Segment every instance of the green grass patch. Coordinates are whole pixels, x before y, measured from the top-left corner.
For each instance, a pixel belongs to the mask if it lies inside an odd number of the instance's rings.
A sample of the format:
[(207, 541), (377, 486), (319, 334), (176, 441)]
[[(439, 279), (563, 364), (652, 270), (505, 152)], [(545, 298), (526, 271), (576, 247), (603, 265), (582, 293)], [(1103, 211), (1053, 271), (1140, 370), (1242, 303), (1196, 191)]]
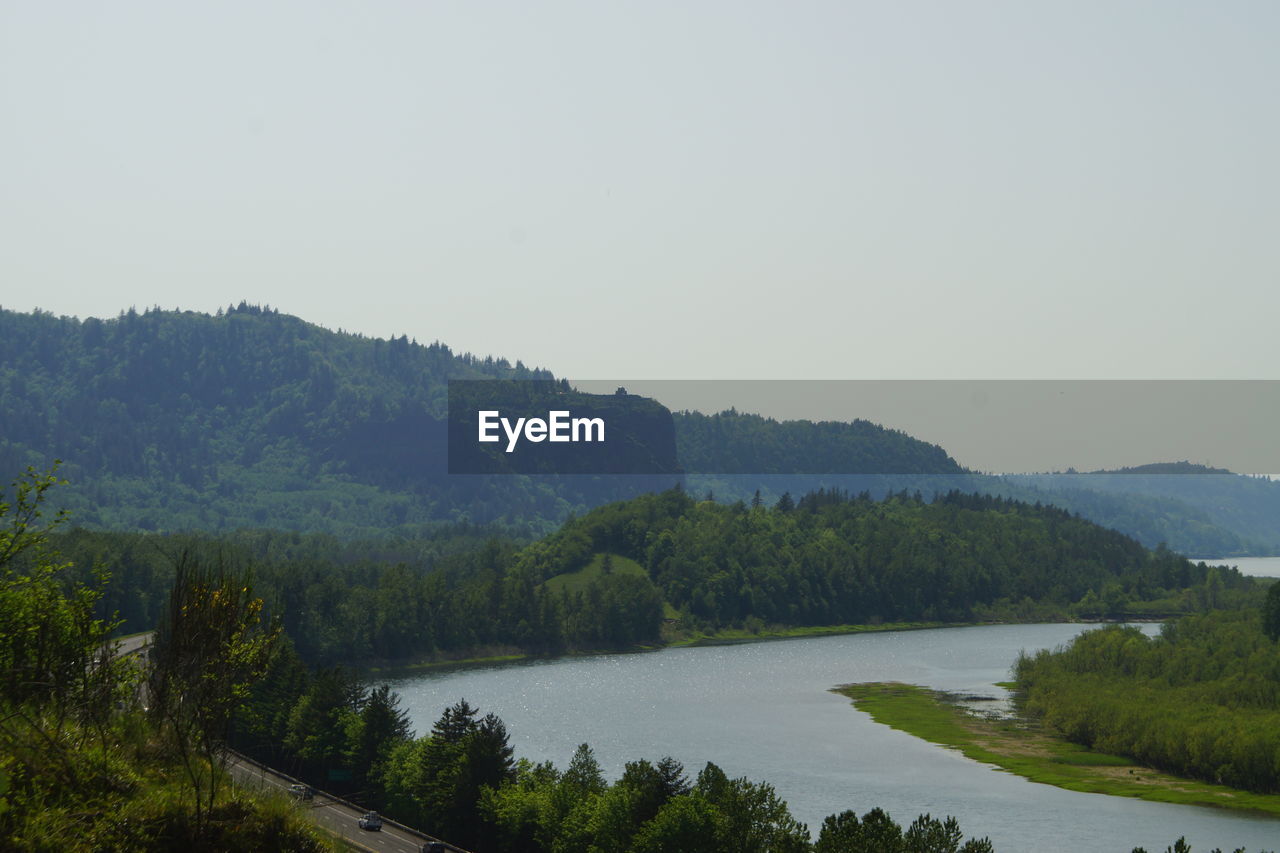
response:
[(588, 565), (577, 571), (557, 575), (544, 582), (543, 586), (546, 590), (558, 593), (565, 591), (574, 592), (583, 591), (594, 581), (599, 581), (606, 577), (604, 567), (606, 555), (610, 558), (610, 574), (619, 575), (634, 575), (648, 579), (648, 573), (640, 564), (626, 557), (614, 554), (596, 553)]
[(379, 667), (366, 667), (365, 671), (371, 673), (396, 673), (404, 671), (412, 671), (442, 669), (457, 667), (479, 667), (488, 665), (508, 663), (528, 659), (531, 655), (520, 653), (485, 655), (469, 657), (419, 661), (391, 666)]
[(1124, 757), (1102, 753), (1096, 753), (1085, 750), (1079, 753), (1070, 753), (1055, 755), (1052, 760), (1058, 763), (1079, 766), (1110, 766), (1131, 767), (1136, 766), (1132, 761)]
[(962, 627), (977, 623), (909, 622), (894, 623), (811, 626), (787, 626), (769, 625), (753, 631), (742, 628), (731, 628), (685, 636), (670, 642), (670, 646), (692, 646), (734, 644), (766, 640), (893, 631), (918, 630), (948, 627)]
[(1096, 752), (1070, 742), (1021, 719), (1001, 720), (976, 716), (957, 706), (947, 694), (897, 682), (842, 685), (832, 690), (852, 699), (856, 708), (868, 712), (875, 721), (946, 747), (957, 749), (966, 756), (1035, 781), (1077, 791), (1134, 797), (1155, 801), (1245, 810), (1280, 816), (1280, 795), (1258, 794), (1164, 774), (1133, 762), (1125, 757)]

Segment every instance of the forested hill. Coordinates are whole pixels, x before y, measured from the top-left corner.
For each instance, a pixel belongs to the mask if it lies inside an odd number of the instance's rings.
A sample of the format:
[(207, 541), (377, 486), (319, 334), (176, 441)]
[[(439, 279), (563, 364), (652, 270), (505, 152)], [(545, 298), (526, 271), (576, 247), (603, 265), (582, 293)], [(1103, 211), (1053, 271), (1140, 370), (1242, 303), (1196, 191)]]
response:
[(1239, 603), (1257, 595), (1257, 583), (1231, 569), (1205, 567), (1162, 548), (1148, 550), (1125, 536), (1053, 508), (982, 496), (950, 494), (931, 501), (903, 493), (882, 500), (823, 491), (772, 506), (701, 501), (674, 489), (601, 506), (526, 547), (466, 531), (429, 541), (340, 544), (328, 536), (266, 531), (195, 537), (76, 530), (59, 535), (54, 544), (86, 583), (99, 571), (109, 576), (102, 603), (105, 613), (118, 612), (128, 632), (153, 628), (173, 579), (173, 555), (188, 547), (254, 568), (256, 587), (305, 659), (312, 663), (505, 654), (514, 649), (541, 653), (624, 648), (721, 632), (744, 637), (766, 630), (877, 623), (1156, 617)]
[(1025, 710), (1065, 737), (1101, 752), (1127, 756), (1167, 772), (1263, 793), (1280, 793), (1280, 634), (1280, 584), (1273, 584), (1262, 607), (1193, 615), (1164, 625), (1159, 637), (1150, 637), (1133, 627), (1114, 626), (1078, 635), (1066, 648), (1020, 656), (1015, 668), (1018, 694)]
[[(0, 472), (6, 480), (30, 465), (44, 471), (58, 457), (72, 486), (59, 494), (79, 525), (116, 530), (223, 530), (252, 527), (330, 533), (346, 538), (432, 535), (442, 522), (498, 523), (508, 532), (531, 537), (550, 531), (574, 512), (671, 486), (678, 477), (445, 477), (443, 455), (448, 380), (495, 378), (553, 380), (552, 373), (502, 359), (455, 353), (442, 343), (420, 344), (403, 336), (387, 340), (328, 330), (273, 310), (243, 304), (216, 315), (158, 310), (130, 311), (108, 321), (0, 311)], [(1219, 472), (1179, 477), (1184, 468), (1000, 478), (968, 473), (941, 448), (871, 423), (782, 421), (731, 410), (717, 414), (673, 413), (676, 453), (690, 492), (730, 502), (761, 490), (770, 504), (782, 495), (832, 487), (879, 496), (906, 488), (929, 494), (959, 489), (1056, 504), (1137, 537), (1149, 547), (1164, 541), (1179, 551), (1216, 556), (1280, 552), (1280, 484)]]
[(1023, 499), (1037, 499), (1065, 506), (1129, 532), (1146, 531), (1145, 541), (1165, 541), (1184, 553), (1217, 556), (1236, 554), (1280, 554), (1280, 483), (1264, 477), (1248, 476), (1183, 461), (1083, 473), (1074, 472), (1008, 476), (1002, 479), (1015, 488), (1004, 488), (1004, 493)]
[(845, 422), (796, 420), (780, 421), (754, 414), (730, 410), (711, 415), (687, 411), (675, 413), (676, 434), (682, 468), (690, 474), (734, 475), (860, 474), (871, 475), (962, 475), (966, 471), (940, 447), (864, 420)]
[(375, 424), (384, 427), (446, 413), (446, 381), (455, 378), (551, 378), (550, 374), (498, 359), (458, 355), (442, 344), (420, 345), (403, 337), (384, 340), (330, 331), (273, 310), (243, 305), (213, 316), (189, 312), (130, 311), (108, 321), (0, 312), (0, 424), (6, 444), (65, 455), (72, 479), (82, 472), (173, 478), (195, 485), (209, 466), (224, 461), (252, 461), (280, 439), (294, 439), (335, 456)]
[[(64, 318), (0, 310), (0, 470), (13, 475), (30, 464), (45, 470), (54, 458), (65, 460), (61, 473), (74, 485), (61, 494), (80, 524), (98, 528), (144, 530), (218, 530), (257, 526), (362, 537), (379, 534), (424, 535), (442, 521), (500, 522), (531, 534), (546, 532), (575, 511), (672, 485), (674, 476), (618, 478), (445, 477), (443, 453), (448, 380), (494, 378), (552, 380), (552, 373), (496, 358), (457, 354), (441, 343), (423, 345), (404, 337), (386, 340), (330, 331), (277, 311), (241, 304), (215, 316), (191, 312), (130, 311), (110, 320)], [(959, 470), (941, 449), (868, 423), (797, 426), (737, 415), (680, 418), (696, 459), (707, 462), (705, 420), (726, 441), (715, 463), (749, 471), (815, 463), (850, 470), (930, 471), (940, 467)]]
[(1266, 477), (1240, 475), (1224, 469), (1192, 464), (1186, 461), (1094, 472), (1077, 479), (1091, 489), (1113, 493), (1141, 493), (1183, 502), (1203, 512), (1216, 525), (1239, 532), (1244, 537), (1265, 544), (1272, 553), (1280, 553), (1280, 483)]
[(0, 312), (0, 469), (15, 473), (29, 464), (45, 469), (54, 457), (65, 461), (61, 473), (75, 484), (62, 495), (82, 525), (121, 529), (215, 529), (268, 526), (351, 534), (388, 531), (421, 532), (423, 523), (440, 518), (513, 514), (551, 518), (571, 506), (548, 488), (486, 489), (472, 482), (462, 493), (422, 481), (432, 468), (443, 470), (440, 454), (449, 378), (551, 379), (550, 374), (498, 359), (456, 354), (442, 344), (421, 345), (404, 337), (383, 340), (330, 331), (269, 309), (242, 304), (216, 316), (191, 312), (129, 311), (112, 320), (60, 318), (44, 313)]
[(642, 565), (669, 605), (702, 624), (717, 628), (761, 622), (805, 625), (910, 620), (962, 621), (998, 613), (1026, 617), (1038, 606), (1076, 615), (1115, 615), (1144, 612), (1143, 602), (1163, 601), (1154, 611), (1194, 607), (1188, 587), (1205, 587), (1199, 604), (1209, 604), (1227, 589), (1247, 589), (1252, 582), (1232, 570), (1207, 569), (1160, 547), (1152, 552), (1130, 538), (1059, 509), (986, 496), (951, 493), (930, 501), (904, 493), (883, 499), (820, 491), (794, 501), (787, 496), (772, 508), (697, 501), (677, 490), (598, 508), (524, 550), (515, 571), (536, 584), (564, 571), (579, 571), (600, 553), (616, 554)]

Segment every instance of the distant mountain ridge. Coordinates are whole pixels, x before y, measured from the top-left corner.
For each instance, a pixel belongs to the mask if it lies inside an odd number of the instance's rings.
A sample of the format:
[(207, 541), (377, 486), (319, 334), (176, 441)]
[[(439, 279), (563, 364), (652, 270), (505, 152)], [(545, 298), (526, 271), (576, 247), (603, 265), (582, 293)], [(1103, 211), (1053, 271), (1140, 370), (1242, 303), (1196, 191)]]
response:
[[(486, 490), (474, 484), (413, 495), (409, 487), (443, 463), (424, 448), (443, 442), (448, 379), (551, 379), (550, 373), (500, 359), (455, 354), (444, 344), (421, 345), (403, 336), (386, 340), (328, 330), (267, 308), (243, 304), (212, 316), (193, 312), (129, 311), (112, 320), (60, 318), (44, 313), (0, 312), (0, 465), (9, 471), (62, 458), (78, 523), (113, 529), (214, 529), (267, 526), (348, 534), (378, 530), (418, 531), (425, 521), (466, 518), (445, 508), (485, 503)], [(530, 489), (507, 498), (522, 513), (538, 515), (565, 511), (555, 492)]]
[(1235, 475), (1231, 470), (1220, 468), (1216, 468), (1183, 460), (1176, 462), (1153, 463), (1116, 469), (1100, 469), (1086, 473), (1102, 475), (1144, 475), (1148, 474), (1171, 475), (1202, 475), (1206, 474), (1225, 475)]
[[(421, 535), (442, 522), (496, 522), (535, 534), (550, 530), (575, 511), (671, 486), (679, 477), (445, 477), (444, 455), (449, 379), (555, 380), (551, 372), (499, 358), (460, 355), (438, 342), (424, 346), (403, 336), (387, 340), (328, 330), (276, 311), (243, 303), (213, 315), (152, 309), (102, 321), (0, 310), (0, 469), (15, 474), (27, 465), (45, 467), (58, 457), (73, 488), (63, 490), (79, 524), (108, 529), (167, 530), (271, 527), (349, 536), (378, 534)], [(960, 471), (940, 448), (866, 422), (818, 426), (827, 445), (808, 444), (803, 453), (823, 453), (823, 464), (850, 467), (871, 464), (907, 473), (924, 464)], [(697, 436), (703, 423), (715, 424), (731, 457), (718, 460), (747, 469), (767, 461), (751, 454), (764, 447), (767, 456), (783, 454), (798, 427), (747, 416), (677, 415), (677, 434)]]
[(1106, 472), (993, 477), (968, 472), (942, 448), (869, 422), (778, 421), (748, 412), (673, 412), (677, 456), (685, 477), (445, 477), (443, 455), (449, 379), (556, 379), (550, 371), (499, 358), (457, 354), (445, 345), (331, 331), (277, 311), (244, 303), (213, 315), (187, 311), (128, 311), (109, 321), (0, 310), (0, 473), (9, 478), (29, 464), (43, 468), (59, 457), (72, 486), (61, 493), (79, 525), (116, 530), (209, 530), (273, 528), (351, 537), (429, 535), (443, 523), (494, 523), (519, 536), (546, 533), (572, 514), (682, 482), (699, 495), (711, 491), (720, 501), (751, 500), (758, 489), (767, 501), (826, 487), (883, 494), (906, 489), (931, 494), (956, 489), (1052, 503), (1132, 535), (1150, 548), (1163, 541), (1181, 552), (1210, 556), (1280, 553), (1280, 485), (1180, 462)]
[(1151, 464), (1079, 474), (1022, 475), (1008, 478), (1016, 482), (1029, 484), (1051, 493), (1072, 490), (1083, 490), (1114, 497), (1138, 494), (1163, 502), (1170, 507), (1184, 506), (1198, 522), (1236, 533), (1243, 543), (1242, 551), (1210, 551), (1184, 547), (1185, 552), (1201, 556), (1222, 556), (1242, 552), (1280, 554), (1280, 483), (1265, 477), (1239, 475), (1224, 469), (1181, 461)]
[(675, 412), (676, 433), (681, 463), (687, 473), (720, 475), (839, 474), (894, 475), (961, 475), (967, 472), (939, 446), (930, 444), (898, 431), (864, 420), (845, 422), (773, 419), (732, 409), (709, 415), (694, 411)]

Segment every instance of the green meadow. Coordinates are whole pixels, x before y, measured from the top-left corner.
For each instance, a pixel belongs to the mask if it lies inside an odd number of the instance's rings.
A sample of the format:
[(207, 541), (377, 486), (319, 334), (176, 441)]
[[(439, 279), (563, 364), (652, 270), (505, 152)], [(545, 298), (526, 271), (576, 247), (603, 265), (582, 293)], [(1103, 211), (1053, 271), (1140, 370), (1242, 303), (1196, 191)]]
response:
[(871, 715), (875, 721), (939, 745), (959, 750), (966, 756), (1035, 781), (1077, 791), (1134, 797), (1153, 801), (1208, 806), (1280, 815), (1280, 795), (1257, 794), (1165, 774), (1116, 755), (1096, 752), (1067, 741), (1020, 718), (992, 718), (971, 713), (955, 703), (953, 696), (917, 686), (898, 683), (845, 684), (832, 690), (852, 699), (855, 706)]

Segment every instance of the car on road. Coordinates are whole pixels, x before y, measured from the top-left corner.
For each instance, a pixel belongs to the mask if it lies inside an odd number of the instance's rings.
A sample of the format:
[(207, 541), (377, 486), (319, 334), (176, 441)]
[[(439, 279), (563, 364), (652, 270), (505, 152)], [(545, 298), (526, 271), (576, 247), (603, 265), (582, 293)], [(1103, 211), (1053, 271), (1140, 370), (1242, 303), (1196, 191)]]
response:
[(289, 789), (290, 795), (296, 798), (304, 800), (312, 800), (314, 797), (314, 790), (309, 786), (301, 784), (290, 784)]
[(431, 841), (423, 845), (422, 849), (422, 853), (448, 853), (448, 847), (443, 842), (435, 841)]
[(358, 825), (360, 829), (370, 831), (380, 831), (383, 825), (383, 819), (375, 812), (367, 812), (358, 819)]

